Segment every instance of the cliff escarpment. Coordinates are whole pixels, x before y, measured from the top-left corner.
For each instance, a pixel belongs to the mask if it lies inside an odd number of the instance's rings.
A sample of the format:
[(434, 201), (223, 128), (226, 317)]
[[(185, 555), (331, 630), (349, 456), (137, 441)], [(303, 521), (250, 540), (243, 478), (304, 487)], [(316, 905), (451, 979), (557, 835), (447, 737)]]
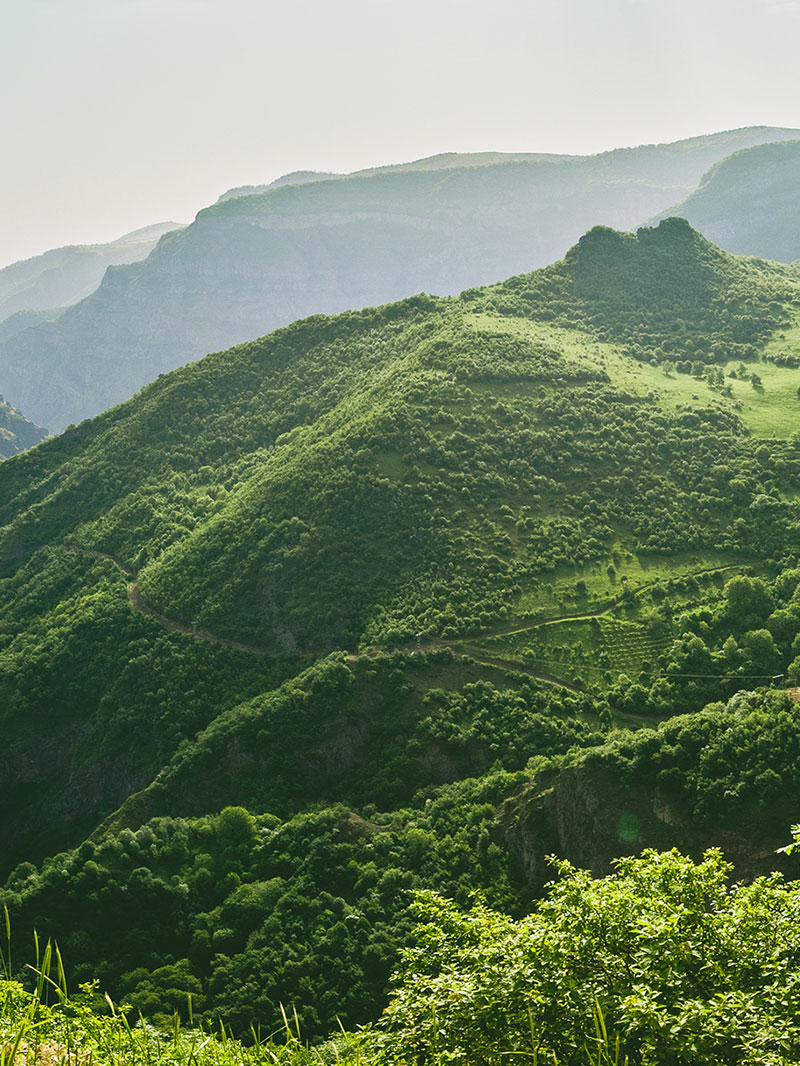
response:
[(656, 728), (611, 736), (604, 746), (555, 761), (535, 773), (530, 782), (506, 801), (498, 815), (503, 837), (527, 883), (537, 892), (553, 875), (547, 856), (556, 855), (601, 877), (609, 873), (614, 859), (650, 848), (663, 850), (675, 848), (698, 859), (709, 847), (721, 847), (739, 878), (748, 879), (779, 869), (791, 878), (800, 875), (800, 857), (777, 853), (789, 841), (791, 824), (796, 823), (800, 788), (796, 764), (798, 709), (790, 698), (777, 690), (764, 700), (741, 693), (725, 706), (713, 705), (697, 715), (672, 719)]

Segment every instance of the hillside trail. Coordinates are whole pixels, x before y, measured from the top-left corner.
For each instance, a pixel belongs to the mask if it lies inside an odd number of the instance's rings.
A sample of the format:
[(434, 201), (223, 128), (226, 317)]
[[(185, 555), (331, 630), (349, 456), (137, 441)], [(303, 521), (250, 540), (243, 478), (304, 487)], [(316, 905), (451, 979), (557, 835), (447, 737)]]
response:
[[(108, 553), (75, 545), (62, 545), (65, 549), (89, 558), (108, 560), (128, 578), (127, 593), (132, 610), (152, 619), (167, 631), (182, 633), (195, 639), (261, 657), (270, 656), (265, 649), (228, 639), (196, 625), (188, 625), (159, 613), (145, 602), (138, 585), (138, 571)], [(408, 654), (417, 651), (431, 652), (449, 649), (459, 656), (492, 667), (523, 673), (537, 680), (580, 694), (582, 689), (551, 674), (531, 669), (528, 665), (493, 655), (489, 652), (475, 647), (467, 637), (424, 641), (394, 649)], [(558, 615), (497, 627), (481, 635), (479, 639), (503, 635), (511, 635), (562, 622), (599, 618), (608, 614), (624, 601), (622, 596), (594, 612)], [(373, 658), (385, 649), (375, 647), (347, 655), (347, 661), (352, 662)], [(720, 572), (735, 569), (735, 565), (698, 570), (696, 574)], [(632, 592), (635, 596), (655, 585), (656, 581), (638, 587)]]
[(112, 562), (128, 579), (127, 593), (130, 605), (133, 610), (152, 619), (169, 632), (181, 632), (198, 640), (234, 649), (252, 655), (265, 657), (268, 653), (263, 649), (219, 636), (209, 630), (193, 625), (187, 625), (158, 612), (145, 602), (138, 585), (138, 571), (126, 565), (108, 553), (73, 545), (64, 545), (67, 549), (85, 557), (102, 559)]
[[(461, 651), (468, 656), (482, 662), (499, 665), (522, 672), (530, 672), (518, 663), (491, 656), (490, 652), (474, 645), (474, 640), (483, 640), (498, 636), (509, 636), (560, 623), (586, 621), (607, 616), (624, 603), (626, 598), (624, 593), (595, 611), (563, 614), (512, 622), (506, 625), (495, 627), (472, 638), (459, 637), (405, 645), (398, 649), (407, 653), (417, 650), (437, 650), (448, 648)], [(703, 574), (719, 573), (739, 569), (735, 563), (724, 566), (703, 568), (692, 572), (689, 576), (696, 577)], [(633, 599), (659, 584), (659, 579), (631, 588)], [(572, 686), (547, 675), (536, 674), (544, 680), (549, 679), (568, 688)]]
[[(118, 568), (128, 579), (127, 591), (129, 603), (132, 610), (152, 619), (169, 632), (180, 632), (195, 639), (240, 651), (247, 654), (265, 657), (269, 654), (266, 650), (222, 637), (204, 628), (187, 625), (160, 613), (145, 602), (138, 585), (138, 571), (126, 565), (109, 553), (74, 545), (63, 545), (68, 550), (89, 558), (107, 560)], [(467, 653), (462, 652), (461, 656), (499, 669), (514, 669), (544, 683), (579, 693), (580, 689), (549, 674), (535, 671), (526, 666), (471, 650)], [(448, 647), (457, 652), (459, 641), (432, 640), (421, 644), (397, 649), (405, 652), (422, 651), (435, 651)], [(347, 655), (347, 662), (356, 662), (374, 657), (382, 649), (374, 648), (357, 654), (351, 653)], [(547, 624), (544, 620), (533, 625)]]

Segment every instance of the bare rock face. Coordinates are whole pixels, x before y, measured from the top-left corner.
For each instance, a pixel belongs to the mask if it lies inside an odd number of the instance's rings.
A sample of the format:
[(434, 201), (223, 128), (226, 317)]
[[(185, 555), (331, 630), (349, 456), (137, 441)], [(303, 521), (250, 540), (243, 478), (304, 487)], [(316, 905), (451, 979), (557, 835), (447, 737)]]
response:
[(0, 459), (6, 459), (25, 450), (47, 438), (47, 431), (31, 422), (19, 411), (8, 403), (0, 395)]
[(560, 770), (549, 770), (536, 775), (531, 784), (506, 802), (498, 816), (504, 840), (522, 876), (535, 892), (554, 877), (548, 858), (551, 854), (602, 877), (611, 872), (614, 858), (638, 854), (646, 848), (665, 850), (674, 847), (698, 859), (710, 847), (720, 847), (735, 869), (735, 876), (748, 879), (779, 869), (790, 878), (800, 876), (800, 857), (776, 855), (776, 850), (788, 842), (783, 813), (766, 811), (755, 834), (745, 826), (739, 827), (722, 812), (717, 820), (698, 822), (687, 808), (656, 785), (625, 785), (606, 768), (583, 763)]

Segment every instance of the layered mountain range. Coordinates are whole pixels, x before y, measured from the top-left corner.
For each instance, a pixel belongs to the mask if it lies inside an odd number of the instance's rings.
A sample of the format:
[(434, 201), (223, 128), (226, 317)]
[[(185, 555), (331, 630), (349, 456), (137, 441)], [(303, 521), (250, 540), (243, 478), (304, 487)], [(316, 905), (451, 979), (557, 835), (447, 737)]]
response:
[(61, 247), (0, 269), (0, 322), (19, 312), (45, 311), (50, 312), (78, 302), (95, 291), (108, 267), (138, 262), (146, 257), (165, 233), (182, 228), (179, 223), (167, 222), (152, 225), (125, 235), (109, 243)]
[(0, 388), (26, 415), (55, 432), (124, 400), (153, 378), (205, 353), (256, 337), (302, 316), (384, 303), (420, 290), (446, 295), (554, 261), (590, 226), (601, 223), (626, 230), (693, 193), (707, 169), (740, 149), (793, 137), (799, 131), (756, 127), (667, 144), (619, 150), (590, 157), (483, 154), (473, 156), (449, 155), (347, 175), (292, 174), (270, 186), (244, 187), (224, 196), (183, 231), (167, 234), (145, 261), (108, 270), (98, 290), (51, 321), (22, 320), (0, 337)]

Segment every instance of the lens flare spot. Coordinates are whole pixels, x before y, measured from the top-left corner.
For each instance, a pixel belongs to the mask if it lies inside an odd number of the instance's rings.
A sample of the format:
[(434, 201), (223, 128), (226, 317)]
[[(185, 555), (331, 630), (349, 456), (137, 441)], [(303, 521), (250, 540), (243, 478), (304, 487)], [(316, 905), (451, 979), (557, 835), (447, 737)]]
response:
[(633, 813), (625, 813), (619, 817), (617, 824), (617, 833), (619, 838), (624, 841), (630, 843), (638, 840), (641, 834), (641, 822), (637, 815)]

